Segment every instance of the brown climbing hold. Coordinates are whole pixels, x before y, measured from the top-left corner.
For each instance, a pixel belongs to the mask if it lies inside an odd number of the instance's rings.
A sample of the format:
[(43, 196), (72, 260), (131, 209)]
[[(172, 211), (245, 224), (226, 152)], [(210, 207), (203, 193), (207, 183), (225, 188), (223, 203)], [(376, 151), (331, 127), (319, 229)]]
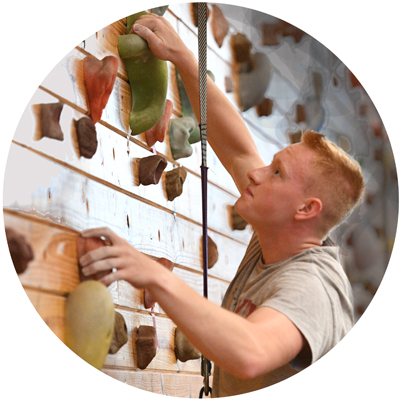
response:
[[(210, 269), (215, 265), (218, 260), (219, 255), (216, 243), (208, 236), (208, 269)], [(203, 239), (201, 237), (201, 245)]]
[(211, 18), (210, 20), (212, 33), (219, 47), (222, 47), (223, 41), (228, 33), (229, 29), (229, 23), (224, 16), (220, 8), (216, 5), (212, 5)]
[(183, 334), (179, 328), (175, 328), (175, 335), (174, 340), (175, 354), (177, 359), (183, 362), (200, 358), (201, 354), (188, 340)]
[(296, 123), (305, 122), (306, 120), (306, 113), (304, 105), (298, 104), (296, 106)]
[(139, 164), (139, 180), (140, 184), (144, 185), (157, 184), (159, 181), (163, 172), (167, 165), (167, 161), (164, 157), (157, 155), (154, 155), (140, 159)]
[(96, 129), (94, 123), (91, 118), (83, 117), (78, 120), (74, 120), (77, 140), (78, 147), (80, 156), (86, 158), (91, 159), (96, 152), (98, 143)]
[[(196, 28), (197, 26), (198, 28), (198, 3), (191, 3), (190, 5), (190, 9), (191, 17), (192, 21)], [(209, 9), (207, 5), (207, 20), (209, 15)]]
[(17, 274), (23, 273), (27, 268), (29, 263), (34, 257), (32, 249), (30, 245), (27, 241), (24, 235), (20, 234), (12, 228), (5, 228), (6, 237), (8, 244), (11, 257)]
[(296, 132), (290, 132), (288, 133), (290, 144), (293, 144), (301, 142), (302, 132), (300, 131)]
[(177, 197), (181, 195), (183, 190), (183, 184), (185, 181), (187, 173), (184, 167), (179, 167), (167, 172), (165, 176), (166, 178), (166, 185), (167, 197), (169, 201), (173, 201)]
[(246, 220), (244, 220), (242, 216), (237, 212), (234, 206), (231, 206), (231, 214), (230, 212), (231, 220), (231, 225), (233, 230), (244, 230), (248, 224)]
[(264, 98), (261, 103), (259, 103), (256, 107), (257, 114), (259, 117), (264, 116), (269, 116), (272, 112), (273, 104), (273, 100), (266, 98)]
[(45, 137), (56, 140), (63, 141), (64, 139), (64, 135), (61, 129), (60, 122), (59, 124), (60, 118), (64, 103), (58, 102), (56, 103), (44, 103), (39, 105), (39, 109), (40, 127), (38, 134), (38, 139)]
[(247, 72), (251, 71), (252, 67), (252, 61), (251, 54), (252, 44), (248, 38), (242, 33), (238, 33), (231, 36), (230, 42), (231, 52), (232, 50), (233, 59), (239, 72)]
[(90, 115), (94, 124), (98, 122), (107, 103), (115, 82), (119, 66), (119, 62), (117, 58), (113, 56), (107, 56), (100, 60), (90, 56), (84, 58), (83, 67), (84, 81), (88, 97), (90, 111)]
[(173, 110), (173, 104), (171, 100), (167, 99), (166, 102), (164, 112), (160, 120), (156, 123), (157, 124), (145, 132), (146, 141), (148, 146), (152, 147), (156, 142), (163, 142), (167, 133), (169, 127), (169, 123)]
[[(100, 238), (95, 237), (91, 237), (85, 238), (81, 236), (77, 236), (77, 251), (78, 259), (88, 252), (96, 249), (106, 245), (104, 241)], [(80, 280), (81, 282), (89, 280), (99, 280), (111, 272), (111, 270), (98, 272), (98, 273), (88, 276), (83, 275), (81, 266), (78, 262)]]
[(231, 93), (233, 91), (234, 87), (234, 83), (232, 78), (228, 76), (225, 76), (224, 82), (225, 86), (225, 90), (227, 93)]
[(137, 364), (138, 368), (145, 369), (150, 363), (155, 356), (157, 351), (156, 344), (156, 329), (152, 326), (140, 325), (137, 330), (136, 342)]
[(128, 339), (127, 331), (127, 327), (123, 316), (119, 313), (115, 311), (114, 331), (113, 334), (109, 351), (109, 354), (114, 354), (118, 352), (121, 347), (127, 343)]
[[(146, 289), (144, 289), (144, 306), (146, 309), (154, 307), (155, 303), (156, 303), (149, 291)], [(165, 258), (160, 258), (156, 261), (165, 267), (169, 270), (172, 271), (174, 267), (174, 263), (171, 261)]]

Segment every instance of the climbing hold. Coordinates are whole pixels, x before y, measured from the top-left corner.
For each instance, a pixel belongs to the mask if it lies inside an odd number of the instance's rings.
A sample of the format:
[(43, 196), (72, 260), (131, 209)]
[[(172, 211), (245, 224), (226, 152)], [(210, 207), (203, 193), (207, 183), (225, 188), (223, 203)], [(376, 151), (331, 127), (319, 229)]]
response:
[(141, 15), (148, 14), (147, 12), (140, 12), (127, 17), (127, 34), (118, 36), (118, 51), (125, 64), (131, 89), (132, 101), (132, 106), (129, 118), (130, 127), (133, 135), (137, 135), (146, 131), (152, 127), (159, 121), (163, 114), (165, 106), (168, 83), (168, 68), (166, 62), (154, 56), (149, 47), (146, 41), (139, 36), (131, 32), (134, 23)]
[(117, 58), (113, 56), (107, 56), (100, 60), (99, 59), (89, 56), (83, 60), (83, 67), (84, 81), (88, 97), (90, 113), (90, 115), (95, 125), (100, 119), (103, 111), (107, 103), (115, 82), (119, 66), (119, 62)]
[(39, 110), (38, 115), (39, 119), (38, 128), (35, 136), (35, 140), (39, 140), (45, 137), (56, 140), (63, 141), (64, 139), (64, 135), (61, 129), (60, 122), (60, 117), (64, 104), (60, 102), (55, 103), (45, 103), (33, 106)]
[(91, 159), (96, 152), (98, 143), (96, 130), (94, 122), (91, 118), (83, 117), (78, 120), (74, 120), (75, 129), (78, 148), (80, 156), (86, 158)]
[(189, 138), (193, 130), (197, 127), (196, 122), (192, 117), (182, 117), (180, 118), (175, 118), (170, 120), (169, 127), (169, 139), (171, 151), (174, 160), (181, 158), (188, 157), (194, 152), (189, 142)]
[(230, 215), (231, 219), (231, 225), (233, 230), (244, 230), (246, 227), (248, 223), (243, 218), (236, 210), (234, 206), (231, 206), (231, 211)]
[(261, 23), (261, 44), (264, 46), (275, 46), (280, 44), (282, 37), (292, 36), (295, 43), (299, 43), (304, 35), (305, 32), (283, 20), (279, 20), (275, 23)]
[(200, 352), (193, 346), (183, 334), (179, 328), (176, 328), (175, 331), (174, 342), (174, 346), (175, 354), (177, 359), (183, 362), (200, 358), (201, 356)]
[(157, 7), (151, 9), (151, 13), (155, 14), (159, 16), (163, 16), (166, 11), (167, 10), (169, 6), (167, 5), (163, 6)]
[(267, 116), (271, 115), (273, 106), (273, 100), (266, 98), (264, 98), (260, 103), (256, 105), (256, 108), (257, 114), (259, 117), (263, 116)]
[(30, 245), (27, 241), (24, 235), (20, 234), (12, 228), (7, 228), (6, 226), (5, 231), (10, 253), (14, 267), (18, 275), (26, 271), (28, 264), (34, 257), (32, 249)]
[(79, 284), (67, 297), (65, 307), (65, 344), (80, 357), (97, 369), (101, 370), (109, 350), (113, 334), (115, 316), (114, 315), (114, 304), (110, 293), (104, 285), (94, 280), (89, 280)]
[[(208, 269), (210, 269), (215, 265), (218, 260), (219, 255), (216, 243), (208, 236)], [(202, 242), (202, 237), (201, 240)]]
[(115, 315), (113, 335), (109, 351), (109, 354), (114, 354), (118, 352), (120, 348), (128, 342), (127, 327), (123, 316), (115, 310)]
[[(190, 3), (190, 12), (192, 21), (196, 28), (197, 26), (198, 28), (198, 3)], [(207, 5), (207, 20), (209, 15), (209, 9)]]
[(244, 34), (239, 33), (231, 36), (230, 44), (233, 58), (233, 75), (235, 82), (235, 97), (241, 111), (246, 111), (252, 107), (262, 102), (271, 77), (272, 67), (267, 56), (263, 53), (258, 52), (252, 53), (252, 44)]
[(139, 164), (139, 180), (140, 184), (144, 185), (157, 184), (159, 181), (163, 172), (167, 165), (167, 161), (164, 157), (157, 155), (154, 155), (140, 159)]
[[(190, 101), (188, 96), (182, 79), (177, 68), (175, 68), (177, 86), (178, 88), (181, 105), (182, 111), (182, 117), (191, 117), (194, 121), (194, 127), (190, 130), (190, 134), (188, 140), (190, 144), (196, 143), (200, 141), (200, 131), (199, 124), (194, 112)], [(208, 70), (207, 75), (215, 82), (215, 78), (212, 72)]]
[[(149, 291), (146, 289), (144, 289), (144, 306), (146, 309), (154, 307), (155, 303), (156, 303)], [(171, 261), (165, 258), (160, 258), (156, 261), (159, 263), (169, 270), (172, 271), (174, 267), (174, 263)]]
[[(81, 236), (77, 236), (77, 251), (78, 259), (88, 252), (96, 249), (106, 245), (104, 241), (100, 238), (96, 237), (91, 237), (85, 238)], [(111, 272), (111, 270), (98, 272), (98, 273), (88, 276), (83, 275), (80, 264), (78, 264), (80, 280), (81, 282), (89, 280), (99, 280)]]
[(214, 38), (217, 43), (219, 47), (222, 47), (223, 41), (228, 33), (230, 24), (229, 23), (224, 16), (220, 8), (216, 5), (212, 5), (211, 16), (210, 20), (211, 28)]
[(293, 144), (301, 142), (302, 132), (303, 131), (298, 131), (296, 132), (288, 132), (288, 136), (289, 138), (290, 144)]
[(137, 360), (137, 366), (141, 369), (145, 369), (150, 363), (155, 356), (157, 351), (156, 340), (156, 329), (152, 326), (148, 326), (142, 325), (137, 328), (136, 344)]
[(167, 172), (165, 176), (166, 178), (166, 185), (167, 197), (169, 201), (173, 201), (177, 197), (181, 195), (183, 190), (183, 184), (186, 178), (187, 173), (184, 167), (179, 167)]
[(164, 112), (160, 120), (151, 128), (145, 132), (146, 140), (147, 144), (151, 147), (157, 142), (163, 142), (168, 131), (169, 123), (173, 110), (173, 104), (171, 100), (167, 99), (165, 107)]

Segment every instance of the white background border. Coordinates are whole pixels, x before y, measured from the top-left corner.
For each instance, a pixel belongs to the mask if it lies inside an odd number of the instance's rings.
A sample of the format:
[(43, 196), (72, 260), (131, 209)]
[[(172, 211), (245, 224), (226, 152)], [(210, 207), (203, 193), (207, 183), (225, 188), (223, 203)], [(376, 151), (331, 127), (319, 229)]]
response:
[[(75, 0), (61, 1), (36, 0), (8, 2), (2, 5), (1, 20), (1, 87), (0, 91), (1, 117), (0, 175), (2, 189), (6, 162), (11, 141), (22, 113), (37, 88), (58, 62), (75, 46), (98, 30), (125, 16), (146, 8), (163, 5), (160, 1), (134, 1)], [(0, 367), (1, 371), (0, 398), (7, 399), (38, 398), (43, 399), (106, 399), (139, 396), (146, 399), (165, 398), (123, 384), (99, 372), (78, 358), (62, 344), (39, 317), (26, 295), (13, 268), (6, 244), (4, 232), (0, 230), (2, 265), (2, 288), (0, 292), (1, 317), (0, 338), (1, 344)], [(245, 5), (288, 21), (311, 35), (339, 57), (360, 81), (373, 101), (389, 134), (396, 161), (399, 161), (399, 53), (398, 12), (395, 2), (386, 0), (375, 3), (379, 8), (368, 6), (366, 1), (352, 0), (339, 0), (329, 3), (311, 0), (258, 1), (248, 0)], [(397, 241), (388, 270), (376, 295), (363, 317), (339, 345), (314, 365), (296, 376), (262, 391), (239, 397), (254, 398), (286, 399), (293, 395), (298, 399), (358, 399), (395, 398), (398, 394), (400, 348), (399, 341), (399, 268), (396, 264), (399, 259), (399, 247)], [(224, 3), (243, 6), (243, 2), (232, 0)], [(20, 168), (32, 168), (22, 160)], [(173, 0), (169, 4), (182, 2)]]

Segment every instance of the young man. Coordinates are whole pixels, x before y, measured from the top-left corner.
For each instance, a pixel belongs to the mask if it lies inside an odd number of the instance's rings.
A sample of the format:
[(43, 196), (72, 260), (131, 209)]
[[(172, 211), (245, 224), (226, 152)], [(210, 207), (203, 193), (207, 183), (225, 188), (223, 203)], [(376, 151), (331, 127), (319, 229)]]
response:
[[(213, 380), (213, 397), (219, 397), (239, 394), (263, 388), (286, 378), (315, 361), (332, 348), (353, 326), (352, 296), (350, 285), (339, 261), (338, 250), (331, 242), (323, 243), (328, 234), (352, 209), (361, 197), (364, 185), (361, 170), (349, 157), (318, 133), (306, 131), (301, 143), (291, 145), (276, 154), (271, 165), (265, 166), (241, 117), (228, 100), (209, 78), (208, 83), (208, 141), (234, 180), (241, 194), (236, 204), (237, 211), (251, 224), (255, 231), (243, 260), (225, 296), (222, 307), (217, 306), (195, 292), (168, 270), (133, 248), (125, 241), (106, 227), (83, 232), (83, 236), (105, 236), (111, 244), (86, 254), (80, 260), (87, 275), (103, 270), (116, 269), (101, 280), (106, 286), (116, 280), (126, 280), (137, 288), (146, 288), (195, 347), (214, 363)], [(146, 40), (155, 55), (176, 65), (183, 79), (194, 110), (199, 111), (197, 61), (168, 22), (164, 18), (149, 14), (140, 18), (134, 26), (135, 32)]]

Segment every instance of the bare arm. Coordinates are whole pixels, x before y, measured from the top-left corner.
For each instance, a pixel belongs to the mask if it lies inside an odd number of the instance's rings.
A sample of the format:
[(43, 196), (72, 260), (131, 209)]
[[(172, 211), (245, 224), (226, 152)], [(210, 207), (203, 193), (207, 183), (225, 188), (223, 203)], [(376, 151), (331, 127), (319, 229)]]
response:
[[(237, 110), (213, 82), (210, 78), (208, 78), (207, 89), (207, 135), (209, 143), (224, 166), (233, 178), (240, 192), (240, 194), (248, 185), (247, 171), (264, 166), (251, 135)], [(186, 46), (169, 23), (165, 18), (150, 14), (141, 17), (134, 26), (135, 32), (147, 41), (152, 52), (159, 58), (170, 61), (177, 67), (182, 78), (192, 106), (198, 120), (200, 121), (199, 109), (198, 64), (194, 55)]]
[(114, 268), (117, 270), (101, 280), (106, 286), (116, 280), (125, 280), (137, 288), (147, 288), (155, 299), (194, 346), (208, 358), (230, 373), (243, 379), (249, 379), (276, 369), (293, 359), (301, 350), (304, 344), (302, 335), (293, 323), (284, 315), (267, 307), (262, 307), (256, 310), (246, 319), (232, 312), (226, 310), (212, 303), (191, 289), (187, 284), (161, 265), (136, 250), (125, 241), (106, 227), (83, 232), (82, 236), (104, 236), (112, 245), (99, 248), (81, 257), (80, 263), (84, 268), (83, 273), (89, 275)]

